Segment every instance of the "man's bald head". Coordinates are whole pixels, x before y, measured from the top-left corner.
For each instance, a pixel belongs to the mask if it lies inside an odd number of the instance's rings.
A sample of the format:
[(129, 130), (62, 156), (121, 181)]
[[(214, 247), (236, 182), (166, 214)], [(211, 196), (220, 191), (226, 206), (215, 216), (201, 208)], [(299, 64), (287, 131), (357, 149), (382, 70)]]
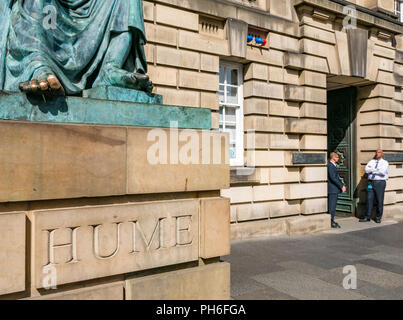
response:
[(330, 161), (334, 162), (338, 162), (340, 158), (340, 156), (335, 152), (331, 152), (330, 155)]
[(380, 160), (384, 157), (384, 153), (382, 149), (378, 149), (376, 150), (375, 159)]

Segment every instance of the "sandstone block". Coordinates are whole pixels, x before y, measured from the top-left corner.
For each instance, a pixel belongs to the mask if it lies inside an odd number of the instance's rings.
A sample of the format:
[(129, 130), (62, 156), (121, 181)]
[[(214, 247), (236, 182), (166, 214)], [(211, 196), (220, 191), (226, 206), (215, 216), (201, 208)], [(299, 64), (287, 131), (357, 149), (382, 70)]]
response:
[(247, 166), (268, 166), (266, 167), (283, 166), (285, 163), (285, 153), (281, 151), (247, 151), (246, 154), (246, 158)]
[(273, 100), (269, 100), (269, 114), (272, 115), (282, 116), (289, 117), (299, 117), (299, 112), (300, 110), (299, 105), (297, 102), (285, 101)]
[(394, 96), (394, 87), (392, 86), (382, 84), (378, 84), (376, 85), (372, 85), (360, 88), (358, 92), (358, 99), (377, 98), (375, 97), (388, 98), (393, 98)]
[(271, 202), (270, 205), (270, 218), (284, 217), (286, 216), (297, 215), (301, 213), (300, 201), (298, 200), (296, 201), (281, 201)]
[(199, 31), (199, 18), (197, 14), (182, 10), (157, 4), (156, 7), (156, 19), (157, 23), (168, 25), (176, 27), (183, 29), (188, 29), (194, 31)]
[(288, 200), (306, 199), (313, 198), (323, 197), (327, 197), (327, 183), (303, 183), (299, 184), (291, 184), (285, 185), (285, 198)]
[(387, 181), (386, 187), (386, 191), (392, 191), (403, 190), (403, 177), (399, 177), (395, 178), (392, 178)]
[(326, 90), (318, 88), (290, 85), (285, 86), (285, 92), (284, 96), (285, 100), (296, 101), (303, 101), (321, 103), (327, 103), (327, 94)]
[(123, 281), (109, 284), (105, 284), (71, 290), (52, 294), (48, 294), (37, 297), (33, 297), (26, 300), (124, 300), (124, 285)]
[(290, 52), (285, 54), (284, 59), (284, 66), (287, 68), (297, 69), (299, 70), (303, 69), (325, 73), (329, 73), (329, 70), (327, 61), (325, 58), (308, 55), (304, 54)]
[(375, 112), (369, 112), (363, 113), (358, 115), (359, 121), (361, 125), (367, 125), (372, 124), (370, 125), (377, 124), (394, 124), (395, 118), (395, 113), (393, 112), (377, 111), (373, 111)]
[(269, 35), (269, 44), (270, 48), (279, 49), (277, 50), (292, 52), (298, 52), (299, 50), (299, 43), (298, 39), (286, 36), (271, 32)]
[(84, 126), (32, 123), (2, 122), (0, 126), (0, 147), (1, 151), (0, 156), (0, 175), (2, 180), (9, 183), (0, 183), (0, 202), (4, 202), (82, 197), (121, 195), (126, 193), (125, 181), (126, 171), (126, 128), (95, 126)]
[(288, 228), (288, 235), (294, 235), (305, 234), (323, 231), (325, 230), (329, 230), (331, 226), (331, 218), (329, 214), (321, 214), (319, 215), (307, 216), (301, 217), (291, 218), (287, 220)]
[(176, 46), (177, 44), (177, 30), (173, 28), (152, 24), (154, 23), (145, 23), (145, 29), (148, 43), (149, 42), (153, 42), (159, 44), (163, 44), (172, 46)]
[(403, 203), (399, 203), (399, 204), (385, 206), (384, 208), (384, 212), (383, 219), (396, 219), (400, 220), (403, 219)]
[(285, 120), (285, 131), (290, 133), (313, 134), (327, 134), (327, 121), (322, 120), (304, 119), (300, 119), (290, 118)]
[(287, 134), (283, 135), (277, 134), (270, 134), (269, 137), (269, 143), (270, 149), (279, 149), (286, 150), (299, 149), (299, 136), (297, 135)]
[(216, 93), (206, 92), (201, 92), (200, 95), (200, 106), (203, 108), (205, 108), (213, 110), (219, 110), (219, 101), (218, 96)]
[(308, 135), (306, 134), (301, 136), (300, 145), (301, 149), (306, 150), (327, 150), (327, 136), (313, 135)]
[(397, 192), (395, 191), (391, 191), (389, 192), (385, 192), (384, 204), (386, 205), (395, 204), (397, 201)]
[(258, 115), (268, 115), (268, 100), (266, 99), (254, 98), (244, 99), (244, 114), (247, 115), (253, 115), (257, 114)]
[(219, 80), (218, 75), (212, 74), (202, 73), (183, 70), (179, 70), (179, 86), (183, 88), (198, 89), (209, 91), (218, 91), (219, 85)]
[(126, 299), (129, 300), (230, 300), (230, 263), (221, 262), (198, 267), (169, 272), (137, 278), (130, 279), (126, 280)]
[(403, 165), (390, 165), (389, 172), (390, 177), (403, 177)]
[(262, 202), (260, 203), (251, 203), (247, 204), (237, 205), (236, 208), (237, 221), (241, 222), (244, 221), (267, 219), (269, 218), (269, 210), (270, 210), (268, 202)]
[(268, 149), (269, 147), (269, 135), (266, 133), (248, 133), (244, 135), (245, 139), (245, 147), (249, 149)]
[(306, 102), (305, 102), (301, 104), (300, 112), (299, 116), (302, 118), (310, 118), (327, 119), (327, 106), (323, 104), (318, 104)]
[(168, 105), (177, 105), (189, 107), (200, 107), (201, 96), (199, 91), (189, 90), (183, 90), (185, 89), (178, 90), (173, 88), (157, 87), (156, 89), (156, 93), (162, 95), (164, 100), (164, 103)]
[(318, 199), (306, 199), (302, 200), (301, 205), (301, 210), (303, 215), (308, 215), (322, 213), (326, 213), (328, 210), (328, 202), (327, 198), (322, 198)]
[(286, 219), (282, 218), (274, 219), (239, 223), (231, 225), (231, 239), (235, 240), (238, 239), (244, 239), (261, 237), (272, 236), (276, 236), (283, 235), (287, 234), (287, 226)]
[(283, 132), (284, 130), (284, 118), (275, 117), (259, 116), (245, 116), (244, 119), (244, 129), (247, 130), (253, 130), (259, 132)]
[(149, 202), (96, 206), (76, 208), (32, 211), (30, 215), (32, 227), (32, 284), (37, 288), (43, 287), (50, 272), (55, 277), (56, 285), (76, 282), (144, 270), (198, 260), (199, 256), (199, 200), (192, 200)]
[(158, 66), (156, 67), (152, 65), (148, 65), (148, 74), (150, 78), (150, 79), (154, 84), (161, 85), (172, 86), (176, 87), (177, 85), (177, 76), (178, 72), (177, 69)]
[(218, 73), (219, 71), (219, 57), (215, 55), (203, 54), (201, 54), (201, 70), (204, 71), (215, 73)]
[(280, 183), (299, 182), (300, 180), (300, 173), (298, 168), (270, 168), (270, 177), (269, 179), (270, 183)]
[(0, 232), (2, 239), (0, 242), (0, 295), (8, 294), (23, 291), (25, 290), (25, 245), (26, 223), (25, 212), (14, 212), (12, 213), (0, 213)]
[(283, 199), (284, 197), (284, 185), (263, 185), (261, 186), (254, 186), (253, 189), (253, 197), (254, 201), (267, 201)]
[(205, 259), (223, 256), (230, 254), (230, 203), (229, 199), (219, 198), (212, 199), (201, 199), (200, 224), (200, 257)]
[(151, 23), (154, 19), (154, 4), (150, 2), (146, 1), (143, 1), (143, 8), (144, 20), (147, 21), (151, 21)]
[(227, 40), (219, 39), (196, 33), (183, 30), (179, 30), (179, 47), (181, 48), (188, 49), (196, 51), (203, 52), (210, 54), (213, 53), (222, 56), (229, 56), (229, 45)]
[(187, 130), (175, 130), (155, 128), (151, 130), (146, 128), (128, 128), (128, 135), (127, 161), (128, 167), (127, 172), (128, 194), (140, 194), (193, 191), (225, 189), (229, 187), (229, 160), (227, 134), (218, 132)]
[(327, 169), (326, 167), (303, 167), (301, 171), (301, 181), (304, 182), (312, 182), (323, 181), (327, 181), (328, 176)]
[(266, 65), (255, 63), (251, 63), (246, 67), (245, 72), (244, 80), (251, 80), (253, 79), (267, 81), (268, 79), (268, 66)]
[(306, 70), (302, 71), (300, 76), (299, 79), (299, 85), (304, 86), (304, 85), (322, 88), (326, 88), (327, 84), (326, 79), (326, 74), (314, 72)]
[(336, 44), (336, 41), (335, 34), (332, 32), (321, 29), (308, 25), (303, 25), (301, 29), (301, 35), (306, 38), (310, 38), (311, 39), (320, 41), (331, 44)]
[(244, 94), (245, 98), (252, 97), (270, 98), (277, 99), (284, 99), (284, 90), (283, 85), (279, 84), (263, 82), (261, 81), (251, 80), (244, 83)]
[(146, 57), (146, 61), (151, 64), (152, 63), (154, 63), (154, 57), (155, 45), (147, 43), (144, 47)]
[(248, 186), (246, 187), (233, 187), (229, 189), (227, 189), (221, 190), (221, 196), (224, 197), (228, 198), (231, 200), (231, 204), (241, 203), (246, 202), (252, 202), (253, 196), (252, 191), (252, 187)]
[(281, 51), (272, 49), (270, 50), (252, 47), (251, 46), (247, 46), (247, 50), (246, 57), (247, 60), (267, 64), (279, 66), (281, 67), (283, 65), (284, 53)]
[(200, 66), (200, 55), (199, 53), (186, 50), (178, 50), (174, 48), (163, 46), (156, 46), (156, 60), (158, 64), (179, 67), (189, 69), (194, 69), (199, 70)]

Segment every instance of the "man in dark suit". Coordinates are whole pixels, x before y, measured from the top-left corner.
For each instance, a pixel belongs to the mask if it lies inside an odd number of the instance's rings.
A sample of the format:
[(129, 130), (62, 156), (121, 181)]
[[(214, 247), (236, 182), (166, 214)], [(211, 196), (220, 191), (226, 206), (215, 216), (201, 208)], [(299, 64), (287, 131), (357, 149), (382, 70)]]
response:
[(346, 187), (342, 182), (339, 174), (337, 168), (337, 163), (340, 158), (338, 154), (333, 151), (330, 155), (330, 159), (327, 165), (328, 171), (328, 211), (331, 216), (331, 228), (340, 228), (340, 225), (334, 221), (337, 203), (339, 194), (347, 191)]

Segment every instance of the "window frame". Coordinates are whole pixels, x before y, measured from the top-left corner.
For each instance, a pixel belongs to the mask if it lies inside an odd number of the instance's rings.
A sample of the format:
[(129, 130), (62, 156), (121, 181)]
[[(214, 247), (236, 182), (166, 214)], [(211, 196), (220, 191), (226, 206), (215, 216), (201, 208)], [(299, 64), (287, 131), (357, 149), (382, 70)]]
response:
[(403, 22), (403, 0), (395, 0), (395, 12), (394, 12), (398, 17), (399, 22)]
[[(244, 100), (243, 86), (244, 84), (244, 68), (243, 64), (232, 62), (220, 60), (220, 71), (222, 66), (226, 70), (227, 68), (234, 69), (238, 70), (238, 104), (230, 103), (223, 103), (219, 102), (219, 108), (224, 107), (235, 107), (236, 125), (236, 139), (235, 137), (236, 145), (236, 158), (230, 158), (230, 166), (235, 167), (244, 166), (244, 106), (243, 108)], [(227, 77), (224, 73), (224, 83), (219, 82), (219, 87), (224, 86), (224, 96), (226, 101), (227, 91), (227, 87), (233, 87), (233, 85), (228, 85), (227, 81)], [(220, 126), (222, 123), (225, 129), (225, 115), (223, 111), (223, 121), (220, 120)]]

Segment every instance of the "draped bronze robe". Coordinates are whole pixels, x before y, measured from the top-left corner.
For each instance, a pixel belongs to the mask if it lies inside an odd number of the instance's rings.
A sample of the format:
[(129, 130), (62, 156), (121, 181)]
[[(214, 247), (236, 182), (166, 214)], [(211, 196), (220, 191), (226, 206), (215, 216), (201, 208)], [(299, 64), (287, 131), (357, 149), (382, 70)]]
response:
[(53, 71), (63, 85), (67, 93), (74, 94), (92, 86), (102, 68), (102, 63), (106, 53), (115, 50), (110, 45), (111, 39), (115, 36), (129, 31), (132, 36), (132, 47), (124, 67), (127, 71), (143, 73), (147, 73), (147, 65), (143, 47), (146, 42), (142, 4), (142, 0), (1, 0), (0, 13), (0, 90), (17, 91), (19, 82), (30, 80), (35, 72), (42, 68), (47, 68)]

